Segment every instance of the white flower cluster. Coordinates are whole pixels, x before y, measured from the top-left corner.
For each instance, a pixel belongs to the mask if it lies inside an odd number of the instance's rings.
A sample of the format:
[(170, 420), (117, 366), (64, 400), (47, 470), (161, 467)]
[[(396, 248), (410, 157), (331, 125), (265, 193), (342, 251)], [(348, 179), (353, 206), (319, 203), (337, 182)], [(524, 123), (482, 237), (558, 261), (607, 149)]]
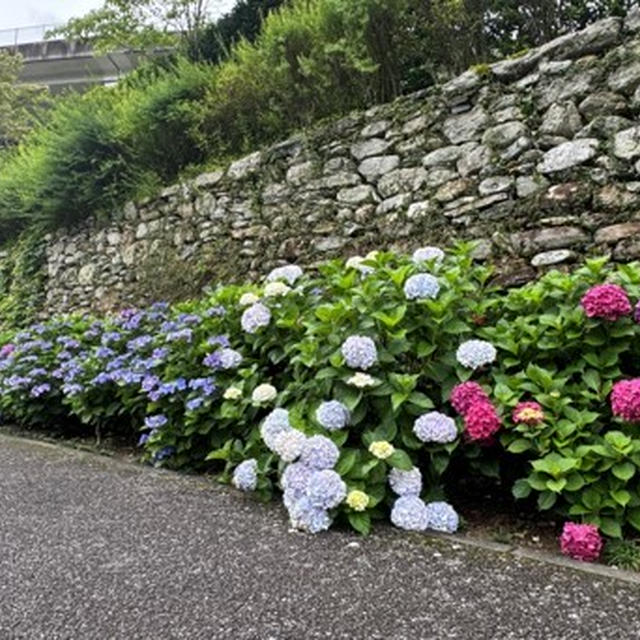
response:
[(475, 369), (494, 362), (497, 356), (497, 352), (494, 346), (487, 341), (472, 339), (461, 344), (458, 348), (456, 353), (456, 357), (459, 363), (468, 368)]
[(298, 265), (286, 265), (274, 269), (267, 275), (266, 280), (268, 282), (272, 282), (280, 280), (285, 280), (289, 285), (293, 285), (299, 277), (303, 275), (303, 271)]
[(422, 263), (433, 261), (435, 265), (439, 266), (442, 262), (444, 260), (445, 254), (443, 250), (437, 247), (431, 246), (427, 246), (415, 250), (412, 256), (412, 261), (417, 264), (424, 264)]

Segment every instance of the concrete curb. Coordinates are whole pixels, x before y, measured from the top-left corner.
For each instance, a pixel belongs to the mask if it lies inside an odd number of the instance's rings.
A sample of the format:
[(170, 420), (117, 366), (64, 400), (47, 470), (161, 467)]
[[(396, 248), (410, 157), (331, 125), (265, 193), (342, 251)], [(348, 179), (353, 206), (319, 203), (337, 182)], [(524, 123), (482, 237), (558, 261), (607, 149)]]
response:
[[(470, 537), (460, 534), (449, 534), (434, 532), (424, 534), (429, 540), (446, 542), (452, 546), (461, 546), (494, 553), (511, 555), (515, 558), (529, 560), (604, 578), (616, 580), (640, 586), (640, 573), (603, 565), (577, 561), (563, 556), (524, 547)], [(90, 459), (103, 465), (131, 472), (148, 473), (189, 483), (195, 485), (213, 487), (203, 476), (190, 476), (169, 470), (151, 468), (91, 451), (81, 450), (62, 444), (0, 433), (0, 444), (5, 441), (21, 446), (36, 447), (57, 451), (85, 460)]]

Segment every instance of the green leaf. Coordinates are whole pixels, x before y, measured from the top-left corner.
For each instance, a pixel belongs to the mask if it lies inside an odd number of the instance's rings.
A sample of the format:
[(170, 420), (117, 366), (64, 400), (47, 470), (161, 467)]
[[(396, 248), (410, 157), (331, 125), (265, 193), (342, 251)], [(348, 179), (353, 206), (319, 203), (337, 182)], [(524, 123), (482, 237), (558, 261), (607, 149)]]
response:
[(626, 515), (626, 519), (636, 530), (640, 531), (640, 508), (635, 508), (627, 511)]
[(349, 512), (347, 516), (350, 523), (354, 530), (358, 532), (363, 535), (369, 535), (371, 528), (371, 522), (370, 515), (365, 512)]
[(387, 314), (381, 311), (375, 312), (373, 315), (373, 317), (381, 321), (385, 326), (389, 328), (393, 328), (402, 321), (406, 313), (407, 307), (405, 304), (396, 308), (391, 314)]
[(408, 401), (412, 404), (422, 409), (431, 409), (435, 407), (431, 399), (423, 393), (415, 391), (409, 395)]
[(528, 450), (532, 448), (530, 441), (524, 438), (520, 438), (515, 440), (508, 446), (507, 450), (512, 453), (518, 454)]
[(620, 523), (616, 520), (612, 518), (602, 517), (600, 523), (600, 530), (606, 535), (613, 538), (622, 538), (622, 532)]
[(563, 490), (567, 483), (567, 481), (564, 477), (556, 480), (554, 479), (546, 481), (546, 487), (551, 491), (555, 493), (559, 493)]
[(533, 461), (532, 465), (535, 470), (547, 473), (557, 479), (558, 478), (578, 466), (579, 462), (578, 460), (574, 458), (564, 457), (555, 452), (549, 454), (540, 460)]
[(538, 496), (537, 502), (539, 510), (547, 510), (554, 506), (557, 498), (557, 495), (551, 491), (545, 491)]
[(513, 486), (512, 491), (513, 496), (517, 499), (522, 499), (527, 498), (530, 494), (532, 489), (530, 485), (526, 479), (520, 479), (515, 482)]
[(620, 490), (611, 491), (611, 495), (617, 503), (624, 507), (627, 505), (631, 498), (631, 494), (627, 491), (623, 489), (618, 489)]
[(358, 456), (358, 451), (352, 449), (348, 450), (344, 450), (341, 455), (335, 469), (339, 475), (344, 476), (352, 469), (357, 460)]
[(393, 392), (391, 398), (392, 404), (392, 408), (394, 412), (409, 398), (408, 394), (401, 392)]
[(413, 464), (410, 458), (407, 453), (397, 448), (392, 455), (385, 460), (393, 467), (405, 471), (409, 471), (413, 468)]
[(614, 476), (621, 480), (626, 482), (631, 479), (634, 475), (636, 471), (635, 466), (630, 462), (624, 462), (614, 465), (612, 468), (612, 472)]

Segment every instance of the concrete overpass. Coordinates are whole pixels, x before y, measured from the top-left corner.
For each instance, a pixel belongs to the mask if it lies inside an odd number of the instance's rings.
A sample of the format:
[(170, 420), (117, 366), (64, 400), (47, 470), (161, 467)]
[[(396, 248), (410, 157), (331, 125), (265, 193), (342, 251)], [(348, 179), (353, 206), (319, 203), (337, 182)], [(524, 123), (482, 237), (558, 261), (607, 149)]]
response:
[(110, 85), (139, 65), (142, 57), (139, 53), (131, 51), (119, 51), (103, 55), (94, 55), (91, 44), (87, 42), (73, 42), (57, 39), (46, 40), (45, 35), (54, 25), (41, 25), (43, 26), (0, 31), (0, 48), (22, 55), (24, 65), (19, 79), (20, 83), (39, 84), (48, 86), (53, 93), (58, 93), (66, 89), (82, 90), (97, 84)]

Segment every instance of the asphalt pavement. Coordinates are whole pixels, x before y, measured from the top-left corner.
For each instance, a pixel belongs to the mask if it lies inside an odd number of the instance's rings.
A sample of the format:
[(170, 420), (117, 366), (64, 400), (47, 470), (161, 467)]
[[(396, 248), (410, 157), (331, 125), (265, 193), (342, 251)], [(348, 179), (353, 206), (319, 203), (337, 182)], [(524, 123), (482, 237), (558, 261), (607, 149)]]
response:
[(315, 537), (289, 531), (284, 511), (278, 504), (265, 505), (199, 477), (188, 477), (60, 447), (0, 435), (0, 640), (169, 639), (290, 640), (370, 640), (509, 639), (572, 640), (640, 638), (640, 585), (443, 539), (411, 535), (382, 525), (366, 540), (346, 531), (332, 531)]

